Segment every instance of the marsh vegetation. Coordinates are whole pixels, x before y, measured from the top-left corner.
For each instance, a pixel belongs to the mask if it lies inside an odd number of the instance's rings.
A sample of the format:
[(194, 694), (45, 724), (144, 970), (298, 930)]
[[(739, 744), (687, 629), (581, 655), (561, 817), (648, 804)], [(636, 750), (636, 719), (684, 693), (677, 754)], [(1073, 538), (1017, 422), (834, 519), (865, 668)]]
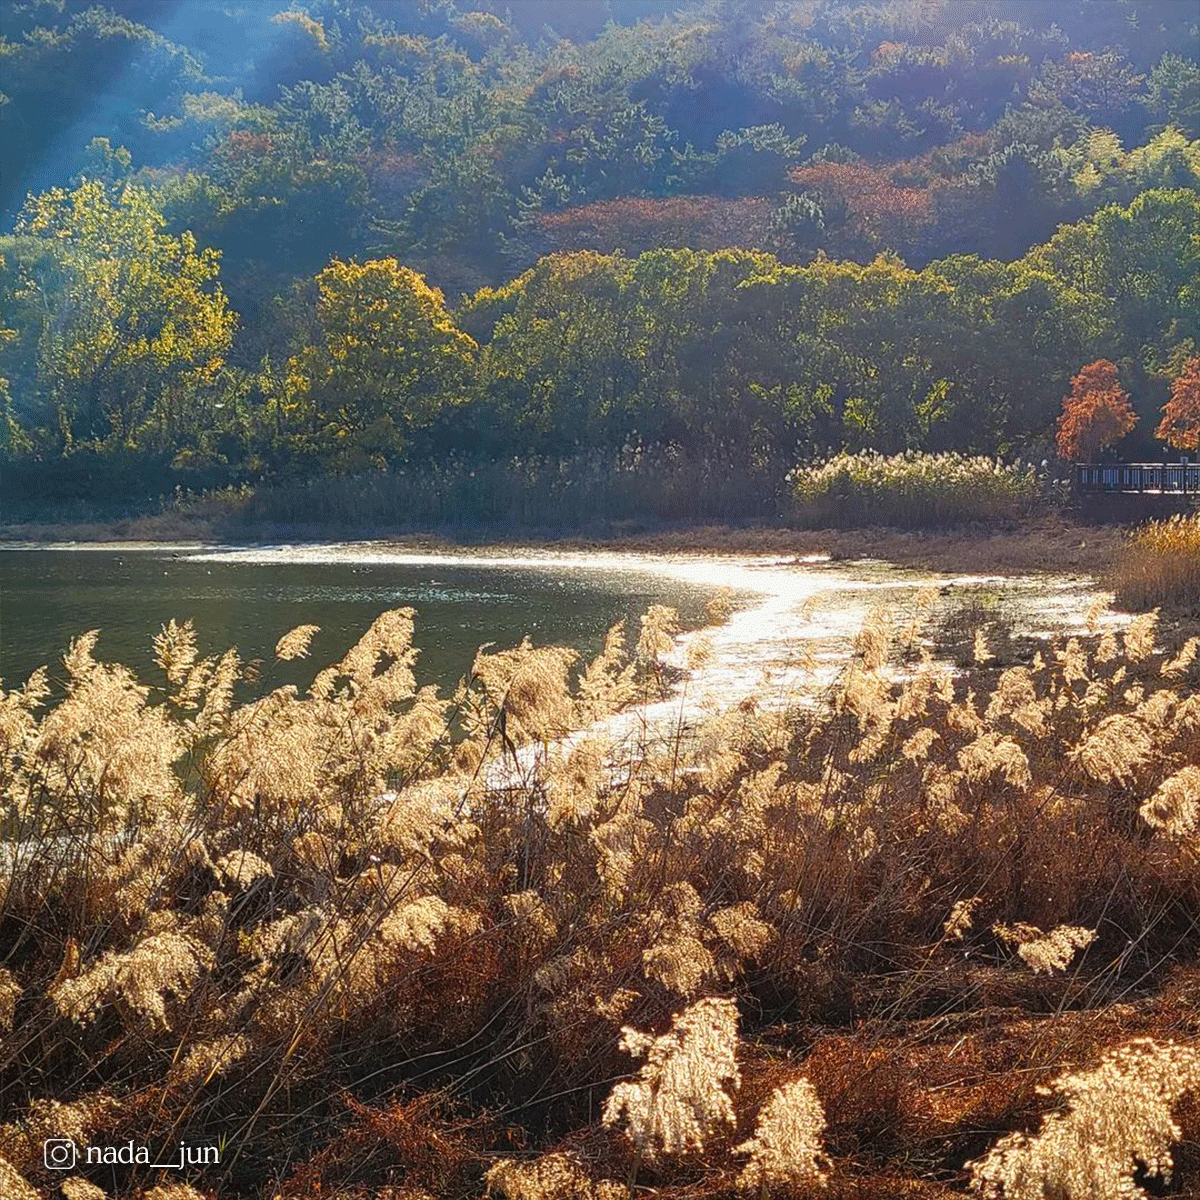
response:
[[(235, 652), (201, 659), (190, 627), (170, 625), (155, 640), (157, 671), (147, 682), (93, 657), (94, 635), (77, 638), (65, 660), (68, 694), (49, 705), (44, 673), (4, 696), (3, 1101), (10, 1120), (0, 1133), (8, 1195), (51, 1182), (40, 1169), (41, 1138), (226, 1141), (220, 1170), (190, 1179), (191, 1195), (547, 1198), (618, 1197), (632, 1184), (664, 1195), (955, 1196), (972, 1182), (985, 1196), (1116, 1195), (1151, 1174), (1186, 1190), (1198, 1182), (1195, 1032), (1199, 971), (1200, 639), (1161, 647), (1154, 617), (1048, 646), (1029, 663), (997, 669), (982, 630), (963, 673), (923, 652), (922, 626), (935, 591), (904, 612), (876, 611), (858, 635), (854, 659), (813, 705), (764, 711), (751, 703), (717, 713), (682, 741), (612, 748), (596, 721), (659, 695), (674, 615), (652, 608), (630, 641), (618, 627), (588, 663), (557, 647), (484, 650), (452, 695), (414, 685), (411, 610), (391, 611), (310, 685), (234, 700), (245, 668)], [(161, 1180), (91, 1172), (89, 1182), (121, 1198)], [(300, 662), (315, 630), (302, 626), (278, 640), (278, 659)]]
[(1200, 514), (1189, 517), (1181, 515), (1158, 521), (1152, 521), (1131, 531), (1112, 568), (1111, 576), (1118, 602), (1129, 607), (1144, 608), (1159, 604), (1178, 612), (1200, 615)]

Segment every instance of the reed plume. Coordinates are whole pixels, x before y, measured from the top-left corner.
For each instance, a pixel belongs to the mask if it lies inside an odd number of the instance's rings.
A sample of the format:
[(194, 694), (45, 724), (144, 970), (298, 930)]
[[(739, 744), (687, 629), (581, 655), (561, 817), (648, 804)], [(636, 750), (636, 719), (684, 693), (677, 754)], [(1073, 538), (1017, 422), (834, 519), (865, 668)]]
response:
[[(411, 610), (386, 612), (308, 687), (274, 687), (232, 651), (204, 658), (191, 626), (170, 623), (156, 635), (150, 681), (98, 658), (94, 633), (73, 641), (58, 685), (43, 671), (0, 697), (0, 1102), (0, 1192), (18, 1197), (61, 1185), (41, 1161), (41, 1138), (147, 1142), (230, 1138), (220, 1169), (174, 1185), (238, 1200), (336, 1195), (365, 1200), (463, 1200), (486, 1189), (508, 1200), (617, 1200), (634, 1173), (668, 1200), (757, 1189), (882, 1197), (927, 1194), (969, 1174), (987, 1197), (1131, 1195), (1138, 1161), (1197, 1187), (1194, 1015), (1200, 984), (1200, 886), (1196, 869), (1200, 766), (1200, 646), (1146, 618), (1114, 634), (1097, 610), (1090, 633), (1044, 647), (1021, 665), (998, 665), (985, 638), (962, 673), (934, 660), (924, 636), (929, 597), (907, 612), (876, 612), (837, 681), (813, 685), (786, 710), (747, 702), (681, 721), (676, 735), (613, 740), (604, 719), (624, 706), (668, 695), (681, 664), (673, 612), (652, 611), (631, 649), (618, 626), (589, 663), (562, 646), (484, 647), (451, 696), (417, 684)], [(80, 1164), (66, 1182), (81, 1199), (137, 1200), (171, 1185), (134, 1166), (118, 1179)], [(278, 659), (299, 663), (315, 631), (304, 625), (279, 639)], [(1034, 1087), (1058, 1081), (1049, 1112)]]

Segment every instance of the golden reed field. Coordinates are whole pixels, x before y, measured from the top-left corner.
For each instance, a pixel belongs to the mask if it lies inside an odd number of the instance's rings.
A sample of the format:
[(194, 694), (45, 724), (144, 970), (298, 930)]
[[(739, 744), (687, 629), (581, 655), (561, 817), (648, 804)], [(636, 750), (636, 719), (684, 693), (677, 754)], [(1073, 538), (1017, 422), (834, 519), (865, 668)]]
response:
[(1162, 520), (1148, 522), (1131, 530), (1119, 554), (1111, 575), (1118, 602), (1127, 607), (1144, 608), (1156, 604), (1168, 605), (1175, 611), (1200, 615), (1200, 514), (1179, 514)]
[[(1200, 1193), (1200, 638), (1167, 640), (1151, 612), (1123, 628), (1048, 646), (1028, 664), (999, 668), (979, 635), (972, 668), (956, 674), (920, 648), (927, 592), (912, 611), (875, 614), (836, 685), (784, 712), (741, 705), (674, 739), (611, 746), (600, 719), (661, 692), (674, 615), (653, 608), (629, 649), (618, 627), (591, 663), (560, 647), (483, 651), (453, 696), (414, 686), (411, 609), (388, 612), (307, 690), (271, 687), (272, 665), (198, 656), (192, 628), (170, 625), (155, 639), (159, 673), (147, 682), (93, 657), (94, 633), (72, 643), (61, 687), (41, 672), (1, 700), (4, 858), (0, 892), (0, 1191), (5, 1197), (288, 1198), (587, 1200), (773, 1197), (1083, 1200)], [(220, 1164), (184, 1172), (86, 1162), (86, 1146), (179, 1143), (217, 1145)], [(73, 1172), (45, 1168), (43, 1142), (71, 1138), (80, 1156)], [(311, 626), (280, 638), (278, 659), (305, 656)]]

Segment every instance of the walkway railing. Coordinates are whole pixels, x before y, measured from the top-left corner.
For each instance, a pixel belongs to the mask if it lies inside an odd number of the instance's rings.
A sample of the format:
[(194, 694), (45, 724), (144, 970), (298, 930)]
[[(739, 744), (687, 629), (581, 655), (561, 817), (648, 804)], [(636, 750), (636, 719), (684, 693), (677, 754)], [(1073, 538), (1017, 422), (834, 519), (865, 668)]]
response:
[(1113, 463), (1109, 464), (1075, 464), (1076, 486), (1082, 491), (1148, 493), (1153, 494), (1200, 494), (1200, 463)]

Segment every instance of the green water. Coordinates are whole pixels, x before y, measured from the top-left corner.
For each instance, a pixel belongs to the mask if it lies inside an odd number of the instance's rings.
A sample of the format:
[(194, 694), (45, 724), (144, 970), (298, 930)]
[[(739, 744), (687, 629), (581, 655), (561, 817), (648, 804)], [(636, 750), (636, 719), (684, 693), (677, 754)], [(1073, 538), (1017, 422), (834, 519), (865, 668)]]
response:
[(714, 586), (667, 577), (649, 567), (622, 563), (589, 569), (556, 561), (499, 564), (462, 560), (395, 561), (334, 551), (322, 562), (311, 551), (221, 555), (184, 550), (124, 549), (0, 550), (0, 674), (9, 686), (23, 680), (37, 665), (50, 664), (53, 672), (72, 637), (93, 627), (101, 630), (96, 656), (126, 663), (144, 676), (153, 671), (150, 638), (169, 619), (194, 621), (204, 654), (236, 645), (245, 658), (269, 658), (279, 636), (300, 623), (321, 625), (308, 662), (272, 666), (266, 682), (309, 682), (316, 668), (340, 656), (383, 609), (406, 606), (416, 609), (419, 682), (451, 687), (469, 667), (476, 648), (487, 642), (509, 647), (528, 634), (535, 644), (569, 644), (584, 652), (595, 652), (612, 622), (625, 620), (636, 637), (637, 618), (654, 602), (676, 607), (685, 623), (698, 623)]

